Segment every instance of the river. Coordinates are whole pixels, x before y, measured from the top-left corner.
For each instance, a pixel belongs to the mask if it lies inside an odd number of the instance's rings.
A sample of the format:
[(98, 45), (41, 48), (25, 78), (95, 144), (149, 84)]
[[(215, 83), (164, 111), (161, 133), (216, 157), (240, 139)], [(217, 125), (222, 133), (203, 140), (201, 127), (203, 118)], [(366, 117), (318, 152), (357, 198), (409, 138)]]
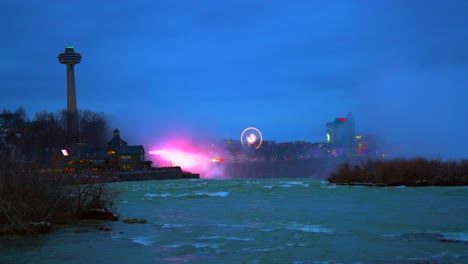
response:
[[(468, 187), (380, 187), (336, 186), (319, 179), (238, 179), (208, 180), (204, 179), (126, 182), (111, 183), (112, 188), (122, 191), (117, 202), (121, 218), (144, 218), (149, 222), (145, 224), (127, 224), (120, 221), (68, 227), (43, 236), (18, 240), (0, 239), (0, 263), (237, 263), (468, 263)], [(107, 226), (111, 228), (110, 232), (99, 231), (100, 226)]]

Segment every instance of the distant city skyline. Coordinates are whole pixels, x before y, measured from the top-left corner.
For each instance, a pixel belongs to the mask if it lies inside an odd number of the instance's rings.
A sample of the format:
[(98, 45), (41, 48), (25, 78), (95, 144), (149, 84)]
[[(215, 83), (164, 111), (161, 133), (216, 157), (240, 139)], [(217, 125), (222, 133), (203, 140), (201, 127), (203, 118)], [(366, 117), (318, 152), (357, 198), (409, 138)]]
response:
[(255, 126), (261, 130), (265, 139), (280, 142), (300, 140), (323, 143), (326, 139), (326, 123), (351, 112), (355, 119), (356, 133), (379, 133), (402, 154), (449, 158), (468, 157), (468, 122), (464, 122), (468, 109), (466, 102), (468, 95), (468, 32), (468, 1), (377, 1), (361, 2), (339, 1), (326, 2), (296, 1), (247, 1), (223, 2), (211, 0), (197, 2), (147, 1), (124, 3), (82, 1), (78, 3), (60, 2), (50, 5), (26, 0), (0, 2), (0, 35), (5, 36), (0, 44), (0, 107), (12, 110), (22, 106), (30, 117), (42, 110), (53, 112), (66, 108), (66, 77), (56, 55), (67, 45), (73, 46), (85, 57), (75, 75), (78, 108), (102, 112), (109, 118), (111, 130), (117, 127), (133, 142), (152, 146), (167, 137), (207, 137), (237, 139), (246, 127)]

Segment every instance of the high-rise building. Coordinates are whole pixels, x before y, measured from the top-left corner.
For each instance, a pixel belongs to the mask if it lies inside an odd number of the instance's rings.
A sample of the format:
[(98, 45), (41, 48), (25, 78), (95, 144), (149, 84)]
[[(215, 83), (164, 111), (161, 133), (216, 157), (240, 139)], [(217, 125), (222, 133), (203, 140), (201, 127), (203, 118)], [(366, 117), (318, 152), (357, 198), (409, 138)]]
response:
[(77, 135), (78, 131), (78, 117), (76, 97), (75, 79), (74, 68), (75, 65), (81, 62), (81, 55), (75, 52), (73, 46), (67, 46), (64, 53), (60, 53), (58, 56), (58, 59), (61, 64), (65, 64), (67, 68), (67, 120), (67, 128), (69, 133), (72, 133), (72, 135)]
[(346, 118), (341, 117), (337, 118), (332, 122), (326, 123), (326, 136), (327, 142), (333, 147), (341, 148), (345, 151), (351, 151), (355, 148), (356, 144), (356, 140), (355, 125), (354, 118), (350, 112)]

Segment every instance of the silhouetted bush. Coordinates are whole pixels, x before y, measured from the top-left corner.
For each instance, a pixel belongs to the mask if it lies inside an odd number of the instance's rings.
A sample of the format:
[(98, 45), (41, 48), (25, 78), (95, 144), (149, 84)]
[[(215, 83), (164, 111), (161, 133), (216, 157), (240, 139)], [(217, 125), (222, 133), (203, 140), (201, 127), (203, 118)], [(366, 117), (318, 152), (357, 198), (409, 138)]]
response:
[(118, 193), (105, 184), (101, 182), (99, 176), (94, 177), (92, 181), (88, 181), (83, 184), (81, 179), (75, 175), (61, 173), (35, 173), (31, 171), (27, 173), (19, 173), (9, 172), (4, 174), (3, 183), (0, 187), (0, 235), (30, 235), (50, 230), (50, 224), (67, 224), (74, 223), (79, 219), (86, 218), (86, 212), (97, 210), (101, 211), (107, 217), (101, 217), (102, 220), (116, 220), (115, 208), (113, 202)]
[(338, 166), (335, 172), (332, 173), (328, 179), (329, 182), (337, 184), (359, 185), (382, 186), (396, 186), (400, 185), (415, 186), (443, 186), (468, 185), (468, 160), (463, 160), (459, 162), (451, 161), (444, 162), (439, 160), (432, 160), (419, 157), (412, 159), (376, 160), (368, 160), (360, 164), (353, 165), (346, 163)]

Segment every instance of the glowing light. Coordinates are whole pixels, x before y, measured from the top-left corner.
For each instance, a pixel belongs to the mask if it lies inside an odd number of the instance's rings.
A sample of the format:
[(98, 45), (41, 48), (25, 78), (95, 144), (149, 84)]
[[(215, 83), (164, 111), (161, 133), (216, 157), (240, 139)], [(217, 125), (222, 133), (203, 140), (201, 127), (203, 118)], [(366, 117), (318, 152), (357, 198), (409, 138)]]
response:
[(328, 134), (327, 132), (326, 137), (327, 142), (330, 142), (331, 140), (331, 136), (329, 132)]
[(69, 154), (67, 150), (66, 149), (62, 149), (61, 151), (64, 157), (65, 156), (69, 156)]
[(260, 130), (254, 127), (249, 127), (245, 129), (244, 129), (242, 133), (241, 134), (241, 142), (243, 146), (247, 145), (249, 147), (254, 146), (256, 150), (257, 149), (260, 148), (261, 145), (263, 141), (263, 138), (261, 133)]
[(148, 152), (152, 155), (150, 158), (158, 167), (176, 166), (180, 166), (184, 171), (188, 171), (194, 173), (199, 173), (201, 178), (220, 178), (224, 177), (224, 167), (216, 165), (213, 163), (225, 162), (227, 158), (218, 158), (223, 153), (212, 154), (218, 150), (213, 146), (205, 147), (202, 145), (194, 145), (183, 140), (169, 139), (171, 140), (166, 140), (159, 143), (159, 147)]
[(149, 154), (152, 155), (163, 155), (167, 153), (166, 150), (152, 150), (154, 151), (149, 151)]
[(226, 162), (226, 158), (212, 158), (212, 160), (210, 161), (215, 162)]
[(205, 160), (205, 158), (199, 155), (182, 150), (178, 149), (165, 149), (161, 150), (156, 150), (148, 152), (153, 155), (158, 155), (166, 162), (165, 166), (179, 166), (185, 169), (191, 169), (201, 162)]
[(253, 144), (257, 140), (257, 136), (256, 138), (255, 134), (251, 133), (247, 138), (247, 141), (249, 145)]
[(338, 121), (343, 122), (347, 120), (347, 118), (337, 118)]

